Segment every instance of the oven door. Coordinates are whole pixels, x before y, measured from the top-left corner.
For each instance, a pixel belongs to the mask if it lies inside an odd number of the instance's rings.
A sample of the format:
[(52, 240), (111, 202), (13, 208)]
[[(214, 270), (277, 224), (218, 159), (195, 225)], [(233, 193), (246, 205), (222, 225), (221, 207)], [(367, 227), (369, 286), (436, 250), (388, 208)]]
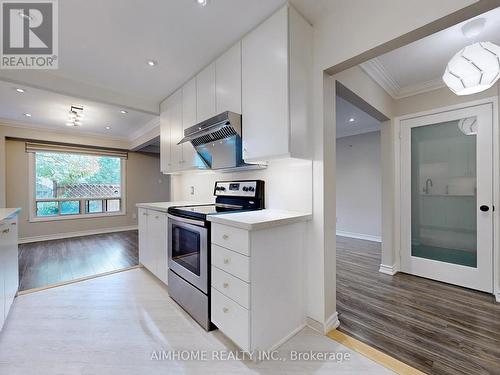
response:
[(205, 226), (204, 221), (183, 218), (171, 215), (168, 215), (168, 230), (169, 234), (168, 253), (168, 264), (170, 269), (185, 280), (206, 294), (208, 291), (208, 230)]

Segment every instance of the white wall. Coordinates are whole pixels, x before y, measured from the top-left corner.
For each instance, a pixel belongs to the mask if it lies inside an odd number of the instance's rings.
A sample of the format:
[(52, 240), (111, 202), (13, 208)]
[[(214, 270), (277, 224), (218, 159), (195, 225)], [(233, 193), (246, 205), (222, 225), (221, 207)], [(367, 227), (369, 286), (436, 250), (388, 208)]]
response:
[(369, 239), (380, 241), (381, 235), (381, 219), (382, 215), (381, 208), (381, 146), (380, 131), (336, 139), (336, 204), (337, 234), (365, 237)]
[[(293, 159), (272, 160), (266, 169), (245, 171), (244, 172), (222, 173), (202, 171), (194, 172), (187, 172), (183, 174), (171, 176), (172, 201), (210, 202), (214, 201), (213, 190), (215, 182), (221, 180), (233, 180), (260, 179), (265, 181), (266, 207), (270, 208), (292, 210), (310, 213), (312, 210), (311, 206), (312, 198), (312, 161)], [(189, 194), (193, 185), (195, 191), (194, 195)]]
[(126, 149), (130, 146), (128, 140), (119, 140), (106, 137), (95, 137), (66, 132), (58, 132), (33, 128), (9, 126), (0, 122), (0, 207), (22, 207), (19, 221), (20, 233), (20, 238), (32, 238), (82, 231), (90, 231), (133, 226), (137, 225), (136, 209), (135, 203), (151, 201), (170, 201), (169, 176), (160, 174), (159, 157), (137, 153), (130, 153), (127, 163), (127, 179), (126, 183), (127, 205), (127, 215), (89, 219), (79, 219), (59, 221), (30, 223), (28, 219), (29, 214), (28, 173), (28, 158), (24, 148), (24, 141), (5, 140), (11, 138), (58, 142), (81, 145)]
[(342, 0), (323, 4), (332, 5), (322, 11), (319, 19), (314, 22), (314, 46), (313, 109), (314, 121), (313, 125), (314, 145), (313, 174), (314, 189), (313, 206), (313, 221), (311, 225), (311, 245), (308, 269), (316, 274), (308, 279), (307, 291), (308, 299), (308, 316), (325, 324), (325, 329), (329, 329), (336, 319), (336, 283), (335, 200), (330, 200), (329, 195), (335, 188), (335, 90), (324, 70), (449, 14), (466, 6), (473, 4), (476, 0), (381, 0), (377, 1), (367, 0), (350, 1)]

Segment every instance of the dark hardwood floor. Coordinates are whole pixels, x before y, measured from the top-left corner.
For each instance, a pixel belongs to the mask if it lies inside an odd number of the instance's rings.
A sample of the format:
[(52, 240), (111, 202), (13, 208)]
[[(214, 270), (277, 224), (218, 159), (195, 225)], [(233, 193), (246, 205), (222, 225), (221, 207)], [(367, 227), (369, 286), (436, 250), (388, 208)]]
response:
[(381, 251), (379, 243), (341, 237), (337, 237), (337, 307), (341, 324), (340, 330), (428, 374), (500, 374), (500, 306), (491, 295), (402, 273), (392, 276), (379, 273)]
[(19, 269), (20, 291), (48, 286), (67, 281), (131, 267), (138, 264), (138, 231), (133, 231), (96, 235), (24, 244), (19, 245)]

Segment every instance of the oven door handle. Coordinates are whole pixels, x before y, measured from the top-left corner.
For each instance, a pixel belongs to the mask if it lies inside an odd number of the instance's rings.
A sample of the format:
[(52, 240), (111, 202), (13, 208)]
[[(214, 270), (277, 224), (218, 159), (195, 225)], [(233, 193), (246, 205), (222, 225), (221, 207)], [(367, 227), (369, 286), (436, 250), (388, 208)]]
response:
[(191, 219), (186, 218), (172, 215), (171, 214), (167, 214), (167, 217), (170, 219), (184, 223), (193, 225), (201, 227), (205, 227), (205, 222), (201, 220), (197, 220)]

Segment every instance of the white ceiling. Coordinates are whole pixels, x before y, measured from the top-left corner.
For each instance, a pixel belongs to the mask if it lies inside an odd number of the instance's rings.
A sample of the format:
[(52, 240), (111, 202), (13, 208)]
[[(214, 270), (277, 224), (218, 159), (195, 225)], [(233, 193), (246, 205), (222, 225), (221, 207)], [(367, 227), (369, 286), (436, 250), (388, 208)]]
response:
[[(106, 134), (118, 137), (128, 137), (149, 122), (159, 111), (159, 103), (166, 97), (272, 13), (284, 4), (286, 0), (209, 0), (208, 6), (202, 7), (193, 0), (149, 0), (145, 3), (134, 0), (65, 0), (59, 2), (59, 69), (51, 71), (31, 70), (0, 70), (1, 92), (0, 117), (12, 121), (20, 121), (38, 126), (54, 128), (64, 127), (70, 104), (80, 103), (85, 105), (85, 123), (73, 131)], [(11, 88), (20, 86), (29, 88), (27, 94), (17, 95)], [(126, 117), (120, 117), (119, 111), (122, 107), (130, 111)], [(158, 62), (157, 67), (148, 67), (147, 62), (148, 58)], [(21, 115), (26, 112), (34, 114), (29, 120)], [(112, 127), (111, 132), (103, 129), (108, 123)]]
[[(349, 102), (337, 95), (336, 100), (336, 138), (340, 138), (348, 136), (356, 135), (380, 130), (380, 122)], [(355, 122), (348, 122), (352, 117)]]
[(482, 33), (476, 37), (469, 39), (462, 34), (461, 27), (470, 20), (464, 22), (405, 46), (380, 56), (361, 66), (394, 97), (399, 98), (445, 86), (441, 78), (448, 62), (452, 56), (464, 47), (478, 41), (490, 41), (500, 45), (500, 7), (474, 18), (486, 18), (486, 24)]
[[(0, 81), (0, 118), (15, 125), (20, 126), (77, 132), (84, 134), (91, 134), (116, 138), (127, 139), (139, 128), (146, 124), (156, 120), (158, 116), (132, 110), (128, 110), (127, 114), (119, 113), (122, 108), (114, 106), (67, 96), (48, 91), (31, 88), (26, 88), (26, 92), (20, 94), (14, 89), (20, 86)], [(71, 105), (83, 105), (83, 125), (77, 128), (65, 126)], [(26, 113), (31, 114), (31, 117), (25, 117)], [(106, 130), (106, 125), (112, 128)]]
[[(95, 88), (95, 99), (99, 99), (99, 90), (107, 90), (117, 94), (130, 96), (152, 103), (156, 106), (166, 97), (283, 4), (286, 0), (210, 0), (208, 6), (202, 7), (193, 0), (149, 0), (145, 3), (134, 0), (65, 0), (59, 2), (59, 69), (52, 71), (2, 71), (0, 76), (10, 80), (31, 82), (38, 86), (45, 86), (50, 76), (50, 89), (57, 89), (59, 85), (67, 92), (66, 81), (82, 82)], [(159, 62), (158, 66), (151, 68), (146, 63), (149, 58)], [(75, 95), (79, 87), (74, 87)]]

